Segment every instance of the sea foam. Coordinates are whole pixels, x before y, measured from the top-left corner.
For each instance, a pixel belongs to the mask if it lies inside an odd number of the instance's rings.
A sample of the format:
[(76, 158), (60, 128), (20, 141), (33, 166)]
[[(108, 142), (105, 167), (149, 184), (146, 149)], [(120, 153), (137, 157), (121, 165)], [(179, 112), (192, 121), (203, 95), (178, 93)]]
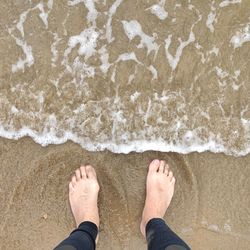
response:
[[(0, 136), (5, 138), (12, 139), (16, 140), (21, 138), (27, 136), (31, 137), (35, 142), (43, 146), (46, 146), (52, 144), (62, 144), (68, 141), (72, 141), (78, 144), (83, 148), (90, 151), (99, 151), (108, 150), (115, 153), (122, 153), (127, 154), (131, 152), (159, 151), (162, 152), (174, 152), (178, 153), (185, 154), (193, 152), (202, 152), (209, 151), (215, 153), (224, 153), (229, 155), (238, 156), (243, 156), (250, 153), (250, 145), (243, 150), (239, 151), (228, 148), (226, 148), (220, 138), (212, 134), (207, 141), (203, 141), (199, 138), (194, 136), (193, 132), (189, 131), (185, 136), (186, 141), (181, 141), (176, 143), (164, 141), (163, 139), (149, 140), (138, 140), (128, 141), (125, 143), (116, 143), (112, 140), (100, 143), (90, 140), (87, 138), (81, 138), (75, 134), (70, 131), (64, 131), (64, 136), (60, 137), (56, 136), (56, 120), (51, 117), (50, 120), (50, 129), (48, 130), (45, 129), (43, 133), (38, 133), (34, 131), (27, 127), (23, 127), (23, 128), (17, 131), (7, 130), (0, 125)], [(190, 140), (193, 143), (189, 143)]]

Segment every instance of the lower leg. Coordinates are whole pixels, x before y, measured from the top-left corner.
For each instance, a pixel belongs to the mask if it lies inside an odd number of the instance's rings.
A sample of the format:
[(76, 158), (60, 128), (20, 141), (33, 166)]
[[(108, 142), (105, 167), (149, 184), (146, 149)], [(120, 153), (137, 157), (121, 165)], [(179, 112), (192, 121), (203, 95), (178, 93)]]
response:
[(164, 161), (154, 160), (149, 167), (147, 178), (146, 189), (146, 197), (145, 204), (142, 216), (141, 226), (140, 226), (143, 236), (147, 239), (148, 245), (148, 249), (152, 250), (154, 249), (161, 250), (174, 249), (178, 249), (183, 250), (190, 249), (185, 242), (178, 237), (166, 224), (163, 219), (166, 211), (172, 199), (174, 191), (175, 179), (172, 172)]

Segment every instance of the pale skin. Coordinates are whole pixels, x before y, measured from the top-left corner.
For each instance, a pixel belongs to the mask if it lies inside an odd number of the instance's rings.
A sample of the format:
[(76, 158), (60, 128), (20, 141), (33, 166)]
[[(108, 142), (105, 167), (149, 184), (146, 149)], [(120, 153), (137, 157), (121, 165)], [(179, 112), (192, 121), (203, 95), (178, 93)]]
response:
[[(175, 183), (175, 178), (169, 168), (165, 161), (161, 161), (156, 159), (151, 162), (149, 166), (146, 184), (146, 196), (144, 208), (142, 214), (142, 218), (140, 226), (141, 233), (145, 238), (145, 227), (150, 220), (154, 218), (163, 218), (170, 203), (173, 196)], [(99, 186), (95, 169), (90, 165), (82, 166), (76, 170), (74, 175), (73, 175), (69, 184), (69, 199), (72, 212), (76, 222), (77, 228), (83, 221), (90, 221), (96, 224), (99, 229), (99, 223), (100, 223), (98, 207), (97, 203), (99, 190)]]

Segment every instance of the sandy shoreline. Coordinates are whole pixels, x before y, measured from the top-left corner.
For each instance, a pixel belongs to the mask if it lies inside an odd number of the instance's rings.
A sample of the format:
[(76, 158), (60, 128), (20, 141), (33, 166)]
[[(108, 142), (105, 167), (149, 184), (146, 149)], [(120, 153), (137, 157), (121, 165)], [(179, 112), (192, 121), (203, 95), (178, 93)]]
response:
[(147, 153), (114, 154), (109, 152), (87, 152), (74, 143), (69, 142), (62, 145), (52, 145), (44, 148), (36, 144), (29, 137), (16, 141), (0, 139), (1, 174), (0, 189), (2, 200), (0, 204), (0, 235), (1, 249), (44, 249), (50, 249), (66, 236), (74, 227), (73, 221), (67, 201), (67, 187), (69, 178), (74, 169), (82, 163), (90, 163), (96, 167), (101, 187), (100, 198), (101, 226), (99, 244), (98, 249), (146, 249), (145, 243), (140, 235), (139, 224), (145, 193), (144, 189), (147, 165), (151, 159), (158, 157), (166, 160), (172, 167), (177, 178), (175, 196), (166, 216), (168, 224), (187, 241), (193, 249), (247, 249), (250, 242), (250, 168), (249, 164), (250, 156), (236, 158), (218, 154), (207, 153), (182, 155), (173, 153), (145, 152)]
[[(95, 149), (108, 146), (119, 151), (130, 149), (141, 151), (151, 148), (177, 152), (188, 149), (194, 152), (207, 149), (239, 155), (249, 152), (250, 138), (250, 76), (249, 71), (250, 59), (250, 21), (249, 17), (250, 1), (245, 0), (239, 1), (138, 1), (130, 0), (96, 1), (92, 0), (44, 1), (0, 1), (0, 84), (0, 136), (12, 138), (28, 134), (41, 144), (56, 143), (70, 139)], [(100, 197), (101, 228), (98, 249), (110, 250), (146, 250), (146, 245), (139, 231), (139, 227), (145, 196), (145, 183), (148, 164), (154, 158), (165, 159), (171, 166), (177, 179), (175, 194), (165, 218), (168, 224), (195, 250), (250, 249), (250, 154), (239, 158), (207, 152), (186, 154), (153, 152), (121, 154), (107, 152), (88, 152), (73, 142), (42, 147), (27, 137), (17, 141), (0, 138), (0, 157), (1, 163), (0, 186), (0, 250), (40, 250), (51, 249), (67, 236), (75, 227), (68, 203), (68, 182), (72, 173), (81, 164), (91, 163), (97, 171), (101, 188)]]

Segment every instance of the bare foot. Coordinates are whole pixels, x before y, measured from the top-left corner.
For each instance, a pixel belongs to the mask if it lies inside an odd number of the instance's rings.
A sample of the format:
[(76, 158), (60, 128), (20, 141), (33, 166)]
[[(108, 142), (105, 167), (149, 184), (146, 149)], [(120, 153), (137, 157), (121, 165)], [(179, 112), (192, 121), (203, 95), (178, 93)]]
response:
[(99, 216), (97, 202), (99, 189), (99, 185), (97, 180), (96, 173), (93, 167), (89, 165), (85, 166), (82, 166), (75, 171), (75, 175), (73, 176), (69, 185), (69, 197), (71, 209), (75, 219), (77, 227), (84, 221), (89, 221), (95, 223), (99, 229)]
[(163, 218), (173, 196), (174, 191), (175, 179), (171, 170), (169, 172), (169, 168), (165, 161), (155, 160), (150, 163), (147, 177), (146, 186), (146, 198), (140, 228), (143, 235), (145, 238), (145, 228), (149, 220), (156, 218)]

